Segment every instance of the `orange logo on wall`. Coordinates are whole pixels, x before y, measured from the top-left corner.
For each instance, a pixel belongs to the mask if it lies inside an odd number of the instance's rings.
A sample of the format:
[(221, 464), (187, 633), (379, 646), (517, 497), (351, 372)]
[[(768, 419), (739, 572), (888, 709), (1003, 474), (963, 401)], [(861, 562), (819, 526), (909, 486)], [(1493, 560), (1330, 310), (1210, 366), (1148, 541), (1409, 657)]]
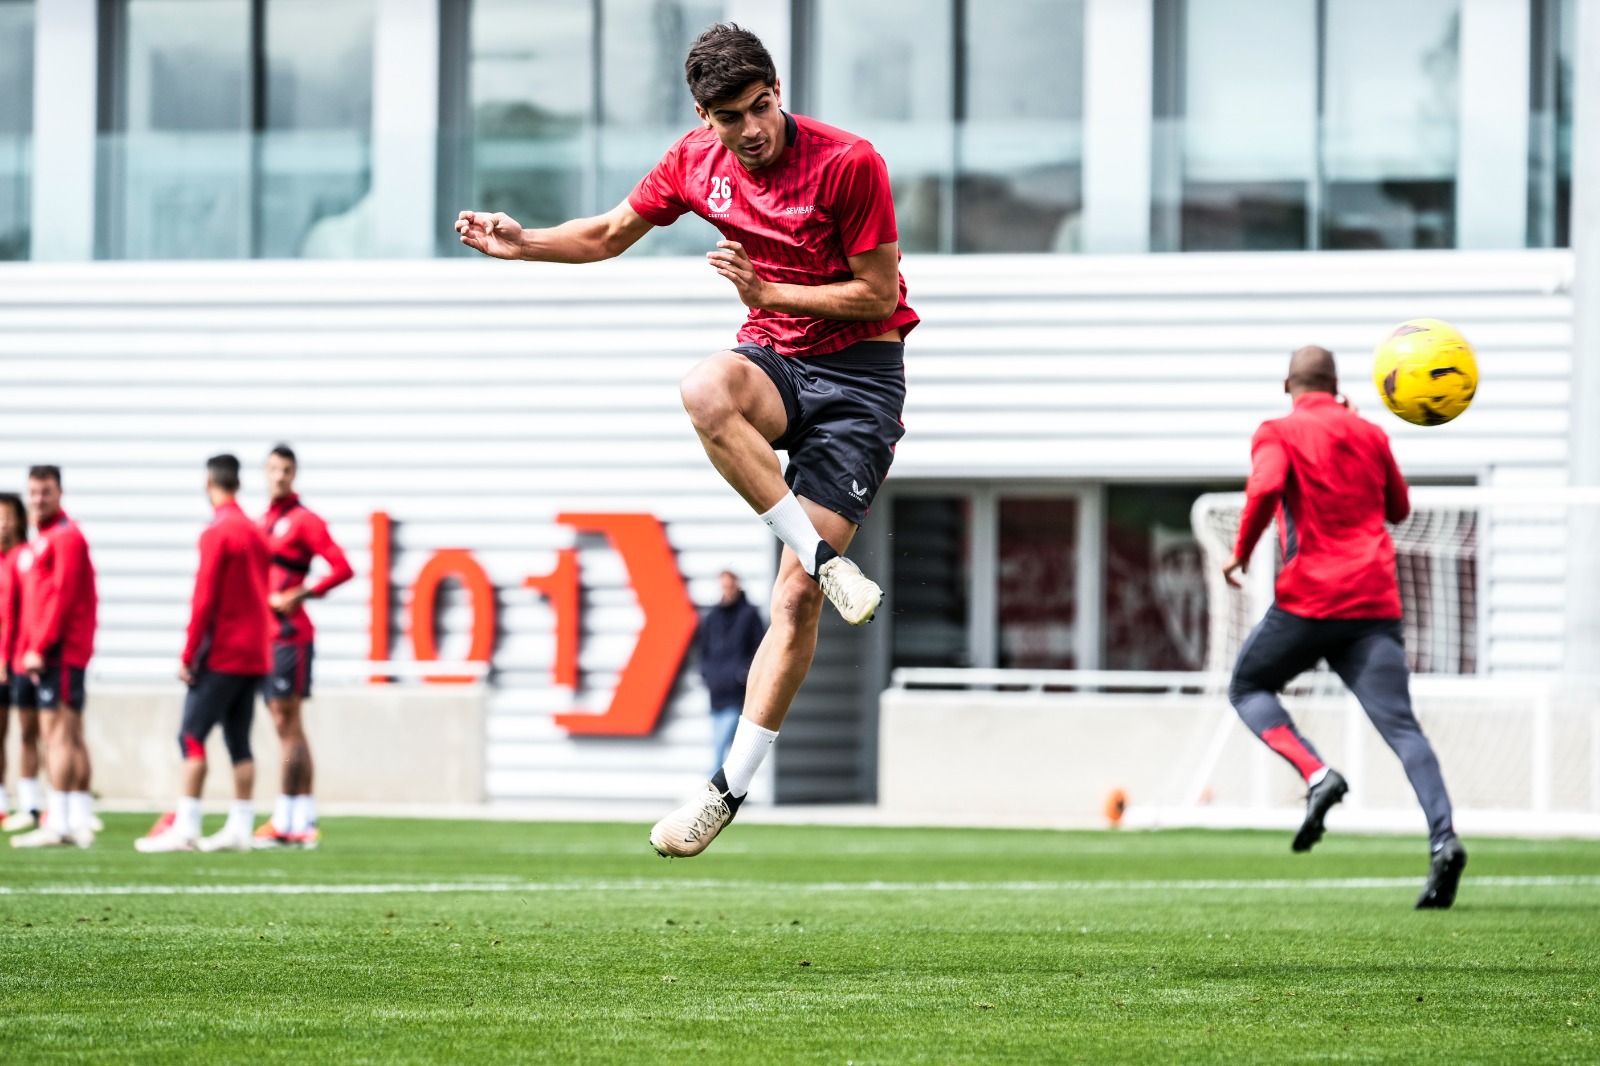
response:
[[(621, 673), (609, 707), (598, 713), (580, 711), (556, 715), (556, 723), (573, 735), (642, 736), (650, 733), (658, 721), (698, 621), (661, 522), (652, 515), (635, 513), (562, 513), (555, 520), (579, 533), (603, 534), (623, 560), (645, 619), (634, 649)], [(414, 659), (421, 662), (439, 662), (436, 636), (438, 590), (446, 580), (456, 580), (467, 593), (473, 620), (467, 661), (489, 663), (496, 635), (495, 590), (485, 570), (466, 549), (441, 549), (428, 558), (412, 588), (410, 628)], [(581, 579), (578, 549), (559, 550), (555, 567), (549, 574), (526, 577), (523, 585), (545, 596), (555, 617), (556, 645), (551, 679), (555, 685), (576, 690), (579, 678)], [(372, 582), (371, 659), (384, 662), (390, 655), (392, 520), (382, 512), (372, 515)], [(443, 683), (468, 682), (475, 678), (443, 669), (424, 680)]]

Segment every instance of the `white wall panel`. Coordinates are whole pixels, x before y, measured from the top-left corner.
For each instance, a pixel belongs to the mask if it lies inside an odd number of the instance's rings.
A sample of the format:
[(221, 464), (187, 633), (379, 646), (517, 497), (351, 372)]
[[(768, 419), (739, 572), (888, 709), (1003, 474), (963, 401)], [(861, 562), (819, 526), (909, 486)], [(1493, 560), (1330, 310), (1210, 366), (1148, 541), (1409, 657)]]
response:
[[(496, 583), (500, 630), (489, 729), (490, 788), (496, 797), (625, 796), (665, 800), (693, 787), (709, 758), (704, 693), (692, 677), (681, 682), (655, 736), (639, 740), (568, 739), (550, 716), (576, 705), (572, 694), (549, 687), (553, 614), (521, 581), (547, 571), (575, 535), (553, 521), (560, 511), (651, 511), (663, 520), (695, 601), (711, 603), (724, 565), (741, 571), (760, 602), (775, 558), (771, 538), (707, 465), (679, 404), (675, 381), (703, 355), (729, 344), (743, 309), (699, 260), (624, 262), (577, 268), (452, 261), (404, 263), (0, 264), (0, 488), (18, 487), (30, 462), (64, 465), (68, 506), (89, 534), (102, 580), (101, 659), (175, 656), (181, 643), (198, 532), (206, 519), (201, 466), (207, 454), (232, 449), (246, 459), (246, 507), (261, 508), (257, 460), (280, 438), (302, 453), (302, 493), (347, 548), (359, 577), (313, 609), (321, 632), (320, 661), (365, 659), (369, 610), (369, 514), (382, 509), (394, 517), (394, 656), (409, 657), (405, 587), (436, 548), (469, 547)], [(1391, 433), (1411, 475), (1469, 474), (1498, 484), (1559, 481), (1567, 456), (1571, 255), (1562, 252), (910, 259), (904, 268), (924, 322), (909, 343), (907, 431), (895, 477), (1242, 478), (1254, 425), (1286, 408), (1279, 384), (1290, 348), (1316, 342), (1336, 349), (1348, 393)], [(1474, 410), (1452, 426), (1414, 430), (1383, 413), (1367, 374), (1371, 345), (1398, 321), (1427, 314), (1450, 318), (1478, 345), (1484, 386)], [(619, 559), (586, 540), (582, 707), (605, 704), (641, 616)], [(1545, 654), (1541, 584), (1507, 585), (1495, 654)], [(854, 744), (849, 718), (817, 728)], [(447, 630), (465, 618), (458, 604), (444, 610)]]

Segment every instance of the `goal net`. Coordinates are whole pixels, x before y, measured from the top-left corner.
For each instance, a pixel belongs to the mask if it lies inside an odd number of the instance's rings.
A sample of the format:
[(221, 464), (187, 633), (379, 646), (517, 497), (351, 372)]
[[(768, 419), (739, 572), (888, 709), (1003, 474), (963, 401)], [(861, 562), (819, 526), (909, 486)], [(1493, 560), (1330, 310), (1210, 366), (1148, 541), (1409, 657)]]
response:
[[(1600, 832), (1600, 533), (1600, 489), (1511, 490), (1470, 488), (1413, 489), (1413, 514), (1393, 531), (1417, 717), (1438, 752), (1463, 831)], [(1214, 679), (1214, 721), (1197, 725), (1169, 794), (1129, 817), (1145, 824), (1291, 825), (1302, 814), (1304, 788), (1297, 775), (1251, 736), (1226, 702), (1225, 680), (1246, 636), (1271, 603), (1278, 558), (1276, 529), (1264, 536), (1240, 589), (1223, 580), (1222, 567), (1232, 553), (1244, 497), (1240, 493), (1202, 495), (1193, 506), (1192, 525), (1203, 555), (1208, 604), (1207, 667)], [(1322, 665), (1290, 684), (1284, 703), (1327, 760), (1352, 782), (1350, 797), (1329, 820), (1333, 826), (1422, 829), (1422, 818), (1399, 764), (1337, 679)]]

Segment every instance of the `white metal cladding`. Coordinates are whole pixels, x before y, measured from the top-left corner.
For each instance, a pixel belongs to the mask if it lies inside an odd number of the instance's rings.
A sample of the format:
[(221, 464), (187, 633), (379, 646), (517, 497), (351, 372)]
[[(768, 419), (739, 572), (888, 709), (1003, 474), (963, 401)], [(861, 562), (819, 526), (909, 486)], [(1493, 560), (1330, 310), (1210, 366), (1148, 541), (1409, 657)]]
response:
[[(471, 548), (499, 589), (500, 620), (490, 726), (490, 790), (495, 797), (612, 796), (667, 799), (692, 788), (708, 762), (705, 694), (692, 676), (680, 683), (656, 736), (645, 740), (569, 740), (549, 717), (573, 701), (548, 683), (553, 647), (550, 610), (522, 581), (548, 571), (573, 534), (553, 521), (560, 511), (648, 511), (663, 519), (697, 604), (715, 600), (717, 571), (732, 566), (757, 588), (771, 580), (772, 540), (708, 466), (678, 402), (675, 381), (702, 356), (729, 344), (743, 308), (700, 260), (647, 260), (572, 267), (457, 261), (378, 263), (0, 264), (0, 487), (18, 486), (28, 463), (56, 462), (66, 469), (67, 506), (87, 531), (102, 578), (101, 660), (177, 655), (199, 530), (208, 515), (199, 488), (204, 457), (228, 449), (247, 459), (246, 509), (262, 506), (252, 462), (281, 438), (302, 454), (301, 491), (349, 551), (359, 577), (314, 608), (321, 661), (365, 659), (369, 610), (368, 515), (382, 509), (395, 519), (396, 627), (406, 618), (402, 594), (434, 548)], [(1279, 388), (1288, 350), (1304, 342), (1334, 348), (1353, 398), (1392, 432), (1401, 462), (1412, 475), (1475, 475), (1497, 484), (1544, 484), (1565, 479), (1571, 253), (1557, 252), (1095, 257), (923, 257), (905, 263), (912, 301), (925, 318), (909, 345), (910, 396), (895, 477), (1193, 478), (1243, 475), (1253, 426), (1285, 408)], [(1451, 426), (1415, 430), (1382, 414), (1366, 371), (1371, 344), (1395, 323), (1424, 314), (1453, 320), (1477, 344), (1484, 386), (1470, 414)], [(641, 618), (619, 561), (586, 542), (582, 706), (604, 706)], [(461, 611), (446, 610), (447, 653), (463, 647)], [(840, 739), (854, 743), (859, 719), (840, 718)], [(396, 633), (395, 656), (409, 655), (407, 634)]]

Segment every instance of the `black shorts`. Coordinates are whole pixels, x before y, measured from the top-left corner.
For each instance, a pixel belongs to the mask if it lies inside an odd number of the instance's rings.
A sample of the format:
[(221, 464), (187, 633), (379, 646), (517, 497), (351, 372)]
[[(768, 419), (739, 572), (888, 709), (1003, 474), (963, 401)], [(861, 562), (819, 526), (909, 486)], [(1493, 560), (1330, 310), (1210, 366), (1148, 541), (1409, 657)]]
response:
[(253, 720), (256, 693), (262, 681), (261, 676), (232, 674), (201, 671), (186, 696), (179, 738), (180, 748), (185, 758), (205, 759), (205, 742), (212, 729), (220, 723), (231, 760), (236, 764), (251, 760), (250, 733)]
[(895, 447), (905, 432), (901, 421), (906, 393), (903, 342), (863, 341), (832, 354), (804, 357), (785, 357), (764, 346), (743, 343), (732, 348), (763, 370), (777, 387), (785, 406), (788, 425), (772, 446), (789, 454), (785, 478), (793, 492), (831, 510), (860, 526), (893, 461)]
[(295, 697), (306, 699), (311, 697), (314, 647), (311, 643), (274, 642), (273, 647), (273, 662), (271, 675), (263, 679), (261, 690), (262, 698), (268, 702)]
[(81, 713), (85, 706), (85, 669), (78, 667), (69, 667), (59, 663), (46, 662), (36, 683), (28, 673), (18, 672), (12, 674), (10, 685), (10, 703), (19, 710), (55, 711), (64, 705), (69, 709)]

